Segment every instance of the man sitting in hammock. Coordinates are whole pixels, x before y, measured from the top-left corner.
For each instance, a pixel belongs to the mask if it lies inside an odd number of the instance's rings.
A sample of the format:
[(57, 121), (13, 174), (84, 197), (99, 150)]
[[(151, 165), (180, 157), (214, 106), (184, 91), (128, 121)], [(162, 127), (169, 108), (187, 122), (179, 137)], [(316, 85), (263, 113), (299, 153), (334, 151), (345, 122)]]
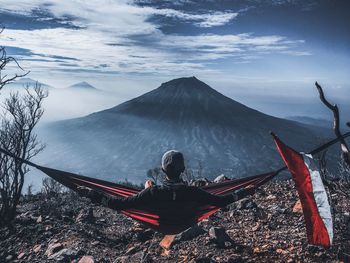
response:
[(232, 194), (224, 195), (214, 195), (200, 188), (193, 186), (189, 186), (180, 178), (185, 169), (183, 153), (172, 150), (165, 153), (162, 158), (162, 170), (166, 175), (166, 179), (161, 186), (145, 184), (147, 188), (135, 195), (124, 198), (113, 197), (109, 195), (97, 192), (87, 188), (80, 188), (79, 193), (84, 196), (89, 198), (95, 203), (99, 203), (112, 209), (118, 210), (129, 209), (147, 208), (147, 211), (158, 211), (159, 217), (161, 223), (169, 226), (174, 225), (191, 226), (198, 222), (195, 212), (197, 207), (203, 205), (209, 205), (217, 207), (224, 207), (233, 202), (255, 193), (255, 188), (244, 188), (236, 191)]

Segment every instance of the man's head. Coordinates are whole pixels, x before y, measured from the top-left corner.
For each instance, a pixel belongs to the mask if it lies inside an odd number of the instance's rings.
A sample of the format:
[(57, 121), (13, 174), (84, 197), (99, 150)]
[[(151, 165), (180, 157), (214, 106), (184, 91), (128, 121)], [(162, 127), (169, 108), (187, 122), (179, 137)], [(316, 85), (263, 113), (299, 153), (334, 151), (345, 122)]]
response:
[(176, 179), (180, 177), (181, 173), (185, 171), (184, 159), (183, 155), (181, 152), (174, 150), (170, 150), (165, 153), (162, 158), (162, 169), (166, 174), (169, 179)]

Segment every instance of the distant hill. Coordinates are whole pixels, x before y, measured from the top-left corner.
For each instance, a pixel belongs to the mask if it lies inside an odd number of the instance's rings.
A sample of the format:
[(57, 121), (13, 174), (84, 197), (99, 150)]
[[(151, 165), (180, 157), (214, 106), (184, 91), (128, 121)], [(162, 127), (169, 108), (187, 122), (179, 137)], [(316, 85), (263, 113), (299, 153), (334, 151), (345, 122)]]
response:
[(96, 91), (99, 90), (95, 88), (95, 87), (88, 83), (84, 81), (82, 82), (80, 82), (72, 85), (68, 87), (68, 89), (73, 90), (92, 90)]
[(27, 86), (28, 85), (29, 87), (33, 87), (37, 84), (38, 84), (43, 88), (52, 88), (51, 86), (33, 79), (27, 77), (23, 77), (23, 78), (18, 79), (15, 81), (7, 85), (6, 86), (6, 87), (17, 88), (22, 88)]
[(143, 95), (109, 109), (91, 114), (85, 117), (53, 123), (46, 128), (47, 148), (45, 155), (50, 159), (49, 164), (73, 171), (97, 176), (103, 178), (115, 180), (127, 178), (134, 181), (143, 180), (147, 170), (159, 166), (161, 155), (169, 149), (177, 149), (183, 152), (190, 168), (197, 169), (200, 162), (203, 167), (204, 175), (210, 177), (223, 173), (231, 176), (238, 177), (268, 171), (281, 165), (281, 161), (269, 132), (273, 130), (286, 142), (296, 149), (306, 151), (320, 142), (319, 129), (293, 121), (277, 118), (261, 113), (223, 95), (195, 77), (174, 79)]

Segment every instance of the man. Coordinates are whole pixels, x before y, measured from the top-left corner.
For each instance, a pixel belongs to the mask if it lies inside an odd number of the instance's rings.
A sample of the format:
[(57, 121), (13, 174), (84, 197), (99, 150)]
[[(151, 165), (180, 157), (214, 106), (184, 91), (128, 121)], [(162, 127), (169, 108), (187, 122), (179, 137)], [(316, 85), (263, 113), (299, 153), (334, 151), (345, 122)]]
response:
[(166, 178), (162, 186), (153, 185), (151, 182), (145, 182), (146, 189), (131, 197), (123, 198), (112, 197), (93, 191), (87, 191), (81, 188), (80, 193), (89, 198), (96, 203), (101, 203), (110, 208), (117, 210), (136, 208), (143, 208), (147, 207), (150, 210), (154, 209), (160, 212), (160, 219), (163, 224), (170, 225), (181, 224), (190, 226), (196, 223), (196, 216), (195, 212), (197, 207), (203, 205), (210, 205), (218, 207), (224, 207), (231, 203), (255, 192), (253, 188), (240, 189), (232, 194), (221, 196), (211, 194), (200, 188), (193, 186), (189, 186), (180, 178), (185, 169), (183, 154), (178, 151), (172, 150), (165, 153), (162, 158), (162, 171), (166, 174)]

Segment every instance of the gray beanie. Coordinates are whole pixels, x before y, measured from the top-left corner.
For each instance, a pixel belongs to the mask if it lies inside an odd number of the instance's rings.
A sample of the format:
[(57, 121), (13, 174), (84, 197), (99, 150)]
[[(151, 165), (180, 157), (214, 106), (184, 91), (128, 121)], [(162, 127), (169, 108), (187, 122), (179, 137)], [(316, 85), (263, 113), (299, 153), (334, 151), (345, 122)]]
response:
[(185, 167), (184, 162), (184, 158), (182, 153), (178, 151), (174, 150), (170, 150), (165, 153), (162, 158), (162, 168), (165, 173), (175, 175), (180, 173), (184, 171)]

